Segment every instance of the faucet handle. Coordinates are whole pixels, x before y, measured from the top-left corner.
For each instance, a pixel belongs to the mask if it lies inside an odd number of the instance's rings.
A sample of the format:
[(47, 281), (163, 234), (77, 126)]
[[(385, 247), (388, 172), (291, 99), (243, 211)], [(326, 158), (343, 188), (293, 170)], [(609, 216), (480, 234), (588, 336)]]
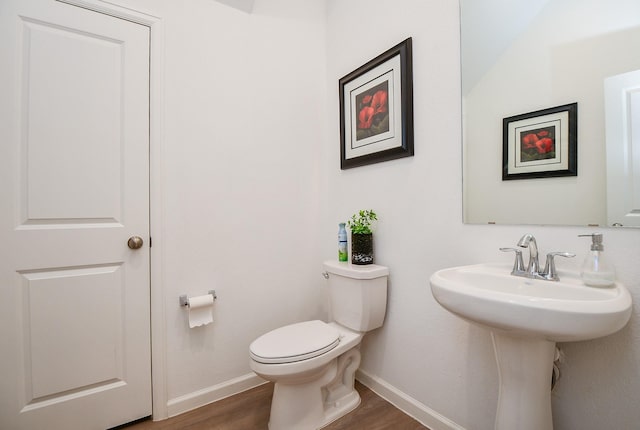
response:
[(503, 247), (498, 249), (503, 252), (511, 252), (509, 251), (515, 252), (515, 260), (514, 265), (512, 270), (512, 274), (520, 274), (525, 271), (521, 249), (515, 248)]
[(548, 280), (558, 281), (559, 279), (555, 266), (555, 262), (554, 257), (559, 256), (567, 258), (575, 257), (575, 254), (566, 252), (551, 252), (547, 254), (545, 267), (543, 271), (540, 275)]

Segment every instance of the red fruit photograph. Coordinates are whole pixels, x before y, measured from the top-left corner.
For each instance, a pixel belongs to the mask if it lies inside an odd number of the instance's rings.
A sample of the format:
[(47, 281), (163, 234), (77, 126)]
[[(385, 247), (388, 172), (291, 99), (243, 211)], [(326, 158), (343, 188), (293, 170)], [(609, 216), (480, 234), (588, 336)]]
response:
[(564, 105), (557, 106), (503, 118), (502, 180), (531, 179), (539, 179), (578, 175), (577, 150), (578, 145), (577, 134), (578, 106), (576, 102)]
[(414, 155), (413, 135), (413, 86), (412, 63), (412, 39), (408, 38), (339, 79), (340, 129), (340, 166), (342, 170), (380, 162), (384, 162)]
[(520, 132), (520, 150), (521, 154), (520, 158), (522, 162), (532, 161), (555, 158), (555, 127), (545, 127), (539, 129), (529, 130), (524, 132)]
[(388, 93), (389, 81), (385, 81), (356, 96), (356, 104), (358, 112), (356, 140), (359, 140), (389, 131), (389, 120)]

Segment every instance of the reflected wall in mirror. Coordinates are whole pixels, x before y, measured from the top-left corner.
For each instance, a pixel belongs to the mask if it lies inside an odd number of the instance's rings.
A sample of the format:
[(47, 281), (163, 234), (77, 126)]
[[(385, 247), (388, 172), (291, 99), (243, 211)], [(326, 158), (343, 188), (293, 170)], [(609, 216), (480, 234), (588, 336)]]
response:
[[(640, 69), (640, 2), (636, 0), (609, 0), (605, 2), (586, 2), (579, 0), (461, 0), (463, 146), (464, 222), (469, 223), (487, 223), (508, 224), (630, 226), (640, 215), (640, 152), (638, 110), (632, 111), (630, 102), (640, 91), (640, 81), (619, 89), (616, 99), (627, 117), (607, 122), (620, 129), (616, 134), (605, 129), (605, 80)], [(502, 122), (504, 118), (571, 103), (578, 104), (577, 139), (578, 175), (567, 177), (502, 181)], [(628, 152), (635, 148), (637, 162), (621, 156), (626, 164), (614, 167), (616, 174), (635, 171), (635, 178), (622, 178), (624, 186), (612, 188), (612, 179), (607, 179), (607, 163), (611, 164), (615, 158), (609, 151)], [(617, 219), (607, 207), (608, 195), (617, 192), (627, 218)], [(636, 192), (628, 196), (624, 189)], [(630, 124), (636, 123), (635, 134)]]

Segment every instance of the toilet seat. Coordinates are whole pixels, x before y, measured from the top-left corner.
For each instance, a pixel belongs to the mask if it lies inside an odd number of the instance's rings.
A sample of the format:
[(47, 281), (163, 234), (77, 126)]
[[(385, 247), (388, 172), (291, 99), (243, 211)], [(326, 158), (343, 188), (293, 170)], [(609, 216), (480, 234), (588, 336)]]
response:
[(290, 363), (305, 360), (319, 356), (335, 348), (340, 343), (340, 334), (338, 330), (322, 321), (314, 320), (289, 325), (276, 329), (261, 336), (250, 345), (250, 357), (257, 362), (268, 364), (275, 364)]

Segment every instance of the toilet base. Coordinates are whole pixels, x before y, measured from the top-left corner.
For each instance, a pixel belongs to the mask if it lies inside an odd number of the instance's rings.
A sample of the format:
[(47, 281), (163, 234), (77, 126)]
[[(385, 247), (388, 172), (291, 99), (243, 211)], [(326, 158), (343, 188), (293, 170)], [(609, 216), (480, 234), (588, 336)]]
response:
[(276, 381), (272, 401), (269, 425), (269, 430), (317, 430), (342, 417), (353, 410), (359, 405), (361, 400), (359, 394), (354, 387), (355, 373), (360, 363), (360, 350), (355, 347), (328, 364), (321, 376), (314, 380), (296, 384)]
[(319, 428), (323, 427), (342, 417), (356, 409), (359, 405), (361, 401), (360, 394), (354, 390), (346, 395), (331, 406), (325, 410), (325, 414), (323, 422)]

